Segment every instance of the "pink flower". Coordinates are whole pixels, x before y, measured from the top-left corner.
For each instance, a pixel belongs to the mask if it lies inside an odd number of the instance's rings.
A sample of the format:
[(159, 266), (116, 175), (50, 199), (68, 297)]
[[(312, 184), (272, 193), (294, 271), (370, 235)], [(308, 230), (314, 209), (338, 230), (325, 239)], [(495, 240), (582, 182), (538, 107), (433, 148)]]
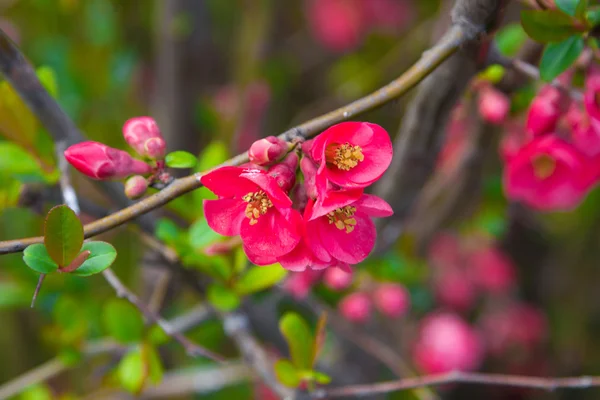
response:
[(313, 285), (315, 285), (321, 277), (322, 273), (321, 271), (317, 271), (306, 269), (305, 271), (299, 272), (294, 272), (290, 274), (284, 283), (284, 290), (291, 294), (294, 298), (298, 299), (302, 299), (306, 297), (310, 291)]
[(316, 207), (314, 201), (310, 199), (303, 215), (306, 222), (306, 230), (310, 233), (305, 236), (308, 245), (315, 256), (324, 262), (332, 263), (336, 260), (342, 263), (353, 264), (359, 263), (367, 257), (375, 245), (376, 232), (374, 224), (370, 217), (385, 217), (393, 214), (391, 207), (383, 200), (376, 196), (363, 194), (357, 201), (351, 196), (345, 201), (341, 201), (326, 207)]
[(444, 306), (460, 311), (468, 311), (473, 305), (477, 294), (473, 283), (465, 273), (461, 269), (453, 268), (446, 271), (442, 271), (436, 278), (434, 282), (434, 290), (437, 301)]
[(364, 8), (365, 18), (367, 23), (375, 28), (382, 29), (386, 31), (396, 32), (400, 29), (404, 28), (407, 24), (414, 20), (415, 16), (414, 6), (411, 2), (404, 0), (362, 0), (362, 4)]
[(123, 135), (126, 141), (139, 155), (153, 159), (160, 159), (164, 158), (166, 150), (166, 143), (157, 124), (153, 118), (144, 116), (132, 118), (125, 122), (123, 129)]
[(125, 183), (124, 191), (127, 197), (131, 199), (137, 199), (144, 195), (148, 188), (148, 183), (147, 179), (140, 175), (136, 175), (129, 178)]
[(369, 319), (371, 312), (371, 301), (367, 293), (357, 292), (348, 295), (342, 299), (338, 305), (338, 308), (341, 314), (349, 321), (357, 323), (364, 323)]
[(110, 147), (98, 142), (88, 141), (72, 145), (64, 151), (64, 155), (68, 162), (80, 172), (85, 175), (93, 179), (100, 180), (125, 178), (130, 175), (139, 174), (144, 175), (152, 172), (151, 166), (139, 160), (133, 159), (127, 152)]
[(432, 374), (447, 372), (454, 370), (467, 371), (472, 371), (478, 368), (484, 355), (482, 342), (478, 334), (456, 314), (450, 313), (440, 313), (427, 316), (420, 324), (419, 336), (413, 350), (414, 361), (418, 368), (425, 373)]
[(347, 288), (352, 284), (353, 276), (352, 272), (347, 272), (340, 268), (328, 268), (324, 274), (323, 280), (325, 285), (331, 289), (335, 291), (339, 291), (343, 290)]
[(288, 152), (288, 146), (287, 142), (274, 136), (269, 136), (253, 143), (248, 151), (248, 155), (251, 162), (258, 165), (265, 165), (276, 161), (283, 157)]
[(250, 261), (258, 265), (267, 265), (276, 262), (276, 258), (290, 252), (300, 241), (302, 220), (299, 212), (291, 208), (292, 202), (275, 178), (262, 170), (246, 169), (238, 167), (222, 167), (201, 177), (202, 184), (219, 196), (219, 200), (204, 200), (204, 211), (208, 224), (215, 232), (228, 236), (240, 235), (244, 245), (244, 249)]
[(361, 0), (307, 0), (307, 17), (311, 28), (311, 32), (322, 45), (336, 52), (342, 52), (357, 47), (362, 39), (365, 31), (365, 20), (362, 14)]
[(479, 112), (484, 120), (492, 124), (500, 124), (505, 121), (510, 110), (510, 99), (503, 93), (491, 86), (486, 86), (481, 89), (478, 99), (478, 104)]
[(600, 70), (596, 69), (592, 69), (588, 74), (586, 78), (585, 87), (584, 104), (587, 112), (590, 118), (594, 121), (600, 122)]
[(383, 314), (390, 317), (399, 317), (406, 314), (410, 307), (410, 295), (407, 289), (403, 285), (391, 283), (386, 283), (378, 286), (373, 293), (373, 300), (375, 305), (379, 310)]
[(594, 182), (596, 172), (592, 170), (589, 160), (573, 146), (553, 135), (548, 135), (534, 139), (520, 150), (507, 164), (504, 171), (504, 189), (509, 198), (522, 201), (540, 210), (569, 210), (577, 206), (583, 199)]
[(436, 267), (444, 268), (449, 267), (453, 267), (461, 263), (462, 255), (461, 244), (456, 235), (449, 233), (438, 233), (429, 246), (429, 261)]
[(567, 111), (570, 101), (570, 97), (557, 88), (550, 85), (545, 85), (536, 96), (530, 106), (527, 118), (526, 127), (527, 131), (534, 136), (550, 133), (554, 130), (560, 117)]
[(475, 251), (469, 258), (470, 266), (472, 270), (472, 276), (475, 283), (482, 289), (495, 293), (505, 293), (515, 282), (516, 273), (512, 263), (504, 254), (497, 249), (492, 247), (488, 247)]
[(344, 188), (363, 188), (371, 184), (381, 177), (391, 163), (392, 155), (392, 143), (386, 131), (378, 125), (364, 122), (343, 122), (327, 129), (305, 146), (310, 148), (310, 155), (319, 165), (317, 172), (317, 187), (319, 195), (323, 195), (327, 189), (327, 181)]
[(502, 136), (499, 148), (499, 151), (503, 161), (506, 162), (510, 161), (519, 151), (523, 146), (528, 139), (525, 132), (522, 127), (511, 124), (511, 125), (506, 128)]

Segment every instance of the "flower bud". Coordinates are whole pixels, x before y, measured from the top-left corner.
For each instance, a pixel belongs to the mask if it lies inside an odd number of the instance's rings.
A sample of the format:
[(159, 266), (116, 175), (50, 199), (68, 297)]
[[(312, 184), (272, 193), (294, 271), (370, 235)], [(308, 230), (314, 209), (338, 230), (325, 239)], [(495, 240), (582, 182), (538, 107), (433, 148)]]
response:
[(352, 293), (341, 300), (338, 306), (341, 314), (349, 321), (359, 323), (363, 323), (367, 321), (371, 313), (371, 301), (367, 294), (363, 293)]
[(300, 167), (302, 172), (304, 176), (304, 184), (308, 197), (313, 199), (317, 198), (316, 177), (317, 171), (317, 167), (311, 159), (307, 156), (303, 156), (300, 162)]
[(148, 182), (143, 176), (139, 175), (135, 175), (127, 180), (125, 184), (125, 188), (124, 190), (127, 197), (131, 199), (137, 199), (143, 196), (146, 191), (148, 187)]
[(351, 285), (353, 278), (353, 274), (345, 271), (339, 268), (331, 267), (325, 271), (324, 278), (324, 284), (331, 289), (336, 291), (340, 291), (345, 289)]
[(249, 158), (252, 163), (260, 165), (266, 165), (275, 162), (283, 157), (288, 151), (288, 143), (284, 140), (278, 138), (274, 136), (270, 136), (254, 142), (248, 151)]
[(490, 86), (486, 86), (481, 91), (478, 100), (478, 106), (479, 112), (485, 121), (492, 124), (501, 124), (507, 118), (510, 108), (510, 99), (505, 94)]
[(289, 191), (295, 184), (296, 175), (296, 171), (298, 166), (298, 156), (295, 152), (291, 152), (282, 162), (275, 165), (268, 170), (268, 174), (276, 178), (278, 185), (285, 191)]
[(130, 175), (137, 174), (149, 174), (152, 170), (151, 166), (139, 160), (133, 159), (127, 152), (113, 148), (98, 142), (88, 141), (72, 145), (64, 151), (64, 155), (68, 162), (80, 172), (85, 175), (93, 179), (100, 180), (115, 179), (124, 178)]
[(405, 314), (408, 310), (410, 306), (410, 296), (406, 288), (399, 284), (387, 283), (379, 286), (373, 293), (373, 300), (375, 305), (379, 310), (383, 314), (390, 317), (399, 317)]
[(535, 136), (550, 133), (554, 130), (559, 119), (567, 110), (570, 104), (570, 100), (568, 96), (559, 89), (550, 85), (545, 85), (540, 91), (531, 103), (527, 118), (526, 127), (528, 132)]
[(123, 126), (123, 135), (128, 144), (140, 155), (152, 159), (160, 159), (164, 158), (166, 151), (166, 143), (155, 120), (149, 117), (137, 117), (127, 120)]

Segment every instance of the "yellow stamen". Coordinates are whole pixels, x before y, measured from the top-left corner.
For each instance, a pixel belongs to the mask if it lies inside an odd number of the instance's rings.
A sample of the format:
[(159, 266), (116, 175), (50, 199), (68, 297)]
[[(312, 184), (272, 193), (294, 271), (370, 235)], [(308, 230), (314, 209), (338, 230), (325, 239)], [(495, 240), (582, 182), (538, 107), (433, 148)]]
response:
[(364, 156), (362, 152), (362, 148), (359, 146), (353, 146), (348, 142), (344, 144), (337, 144), (329, 145), (326, 150), (326, 159), (327, 163), (335, 165), (341, 170), (347, 171), (357, 166), (359, 162), (364, 161)]
[(330, 224), (334, 224), (340, 230), (346, 230), (346, 234), (352, 232), (357, 224), (356, 219), (352, 217), (356, 211), (356, 207), (350, 206), (344, 206), (346, 207), (339, 208), (327, 214), (328, 219)]
[(250, 204), (246, 205), (245, 213), (246, 217), (250, 219), (250, 225), (253, 225), (257, 223), (260, 216), (266, 214), (269, 208), (273, 207), (273, 204), (264, 191), (260, 190), (257, 192), (251, 192), (242, 197), (243, 200)]
[(551, 176), (556, 168), (556, 164), (555, 160), (551, 157), (545, 154), (541, 154), (534, 157), (532, 161), (535, 176), (540, 179), (545, 179)]

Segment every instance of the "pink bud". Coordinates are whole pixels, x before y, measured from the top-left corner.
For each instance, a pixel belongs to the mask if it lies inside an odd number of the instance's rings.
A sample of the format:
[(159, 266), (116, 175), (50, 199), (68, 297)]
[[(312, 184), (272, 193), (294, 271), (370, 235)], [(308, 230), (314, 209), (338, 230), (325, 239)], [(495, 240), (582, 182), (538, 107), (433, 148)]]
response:
[(512, 263), (503, 253), (493, 247), (489, 247), (474, 252), (469, 258), (473, 279), (478, 286), (482, 289), (494, 293), (505, 293), (515, 283), (516, 273)]
[(286, 192), (290, 190), (295, 184), (296, 175), (296, 171), (298, 166), (298, 156), (295, 152), (291, 152), (282, 162), (277, 164), (273, 166), (268, 170), (268, 174), (276, 178), (278, 185)]
[(437, 300), (443, 305), (459, 311), (465, 311), (471, 308), (475, 300), (476, 294), (475, 287), (471, 280), (467, 277), (465, 273), (460, 270), (451, 270), (442, 272), (436, 279), (434, 283), (434, 289)]
[(166, 151), (166, 143), (155, 120), (150, 117), (137, 117), (127, 120), (123, 126), (123, 134), (126, 141), (139, 155), (153, 159), (160, 159), (164, 158)]
[(366, 19), (363, 13), (361, 0), (310, 0), (307, 4), (307, 15), (312, 33), (319, 42), (324, 46), (334, 51), (342, 52), (358, 46), (364, 34), (366, 26)]
[(359, 323), (363, 323), (367, 321), (371, 313), (371, 301), (367, 294), (359, 292), (350, 294), (342, 299), (338, 305), (340, 313), (349, 321)]
[(316, 176), (317, 172), (317, 167), (311, 159), (307, 156), (303, 156), (300, 162), (300, 167), (302, 172), (304, 176), (304, 184), (308, 197), (313, 199), (317, 198)]
[(475, 370), (480, 364), (484, 356), (482, 341), (478, 334), (465, 322), (458, 315), (451, 313), (441, 313), (428, 316), (421, 322), (419, 336), (413, 351), (414, 362), (423, 373), (432, 374), (448, 372), (453, 370), (468, 371)]
[(127, 197), (131, 199), (137, 199), (143, 196), (146, 191), (148, 187), (148, 182), (143, 176), (139, 175), (134, 176), (129, 178), (125, 183), (124, 191)]
[(510, 109), (510, 99), (503, 93), (491, 86), (486, 86), (481, 91), (478, 100), (478, 106), (480, 114), (484, 120), (492, 124), (500, 124), (505, 121)]
[(64, 155), (68, 162), (72, 165), (79, 171), (90, 178), (100, 180), (123, 178), (135, 174), (149, 174), (152, 170), (151, 166), (139, 160), (133, 159), (127, 152), (113, 148), (97, 142), (89, 141), (73, 145), (65, 150)]
[(351, 285), (353, 278), (353, 274), (345, 271), (339, 268), (331, 267), (325, 271), (324, 278), (324, 284), (331, 289), (336, 291), (340, 291), (345, 289)]
[(373, 294), (373, 300), (375, 305), (379, 310), (382, 313), (390, 317), (399, 317), (405, 314), (410, 309), (410, 295), (407, 289), (403, 285), (390, 283), (386, 283), (377, 287)]
[(540, 91), (531, 103), (527, 118), (526, 127), (528, 132), (534, 136), (550, 133), (554, 130), (560, 117), (566, 112), (570, 103), (570, 97), (560, 90), (550, 85), (546, 85)]
[(296, 299), (302, 299), (306, 297), (310, 291), (313, 285), (320, 279), (321, 275), (321, 271), (318, 271), (308, 268), (304, 271), (291, 273), (284, 283), (284, 289), (289, 293)]
[(251, 162), (258, 165), (266, 165), (277, 161), (283, 157), (288, 151), (288, 143), (284, 140), (278, 138), (274, 136), (270, 136), (254, 142), (248, 151), (248, 155)]

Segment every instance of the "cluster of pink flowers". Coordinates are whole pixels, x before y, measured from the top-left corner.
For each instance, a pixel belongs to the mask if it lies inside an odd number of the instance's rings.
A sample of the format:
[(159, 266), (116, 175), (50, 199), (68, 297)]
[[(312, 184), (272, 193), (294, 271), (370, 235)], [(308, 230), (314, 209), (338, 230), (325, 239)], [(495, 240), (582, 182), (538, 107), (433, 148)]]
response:
[[(542, 88), (533, 101), (528, 112), (525, 133), (512, 131), (502, 149), (505, 162), (504, 179), (505, 193), (512, 199), (521, 201), (537, 209), (546, 211), (569, 210), (578, 206), (600, 179), (600, 70), (589, 70), (585, 84), (585, 95), (583, 107), (563, 89), (548, 85)], [(570, 74), (568, 73), (559, 78), (566, 83), (570, 83)]]
[[(392, 214), (391, 207), (380, 198), (364, 193), (364, 189), (381, 177), (391, 162), (392, 144), (387, 132), (378, 125), (361, 122), (344, 122), (329, 128), (314, 139), (306, 142), (298, 149), (275, 137), (264, 138), (254, 143), (249, 150), (250, 163), (239, 167), (223, 167), (204, 175), (200, 181), (220, 198), (204, 201), (204, 213), (209, 226), (218, 233), (228, 236), (240, 235), (244, 250), (250, 261), (258, 265), (267, 265), (279, 262), (285, 269), (301, 271), (307, 268), (318, 269), (334, 266), (349, 270), (349, 265), (359, 263), (367, 257), (373, 248), (376, 236), (375, 226), (370, 217), (385, 217)], [(297, 184), (296, 177), (300, 170), (304, 181)]]
[[(67, 161), (80, 172), (90, 178), (97, 180), (107, 180), (129, 178), (125, 184), (125, 194), (131, 198), (137, 198), (144, 194), (150, 181), (161, 178), (161, 174), (164, 168), (164, 159), (166, 152), (166, 143), (156, 122), (151, 117), (136, 117), (126, 121), (123, 127), (123, 135), (125, 140), (138, 155), (142, 157), (145, 161), (133, 158), (129, 153), (106, 145), (102, 143), (91, 141), (82, 142), (71, 146), (65, 150), (64, 155)], [(143, 175), (151, 177), (146, 179)]]
[(415, 13), (414, 6), (410, 0), (306, 0), (306, 10), (311, 32), (322, 45), (332, 50), (341, 52), (352, 49), (359, 45), (365, 35), (373, 29), (395, 32), (412, 21)]

